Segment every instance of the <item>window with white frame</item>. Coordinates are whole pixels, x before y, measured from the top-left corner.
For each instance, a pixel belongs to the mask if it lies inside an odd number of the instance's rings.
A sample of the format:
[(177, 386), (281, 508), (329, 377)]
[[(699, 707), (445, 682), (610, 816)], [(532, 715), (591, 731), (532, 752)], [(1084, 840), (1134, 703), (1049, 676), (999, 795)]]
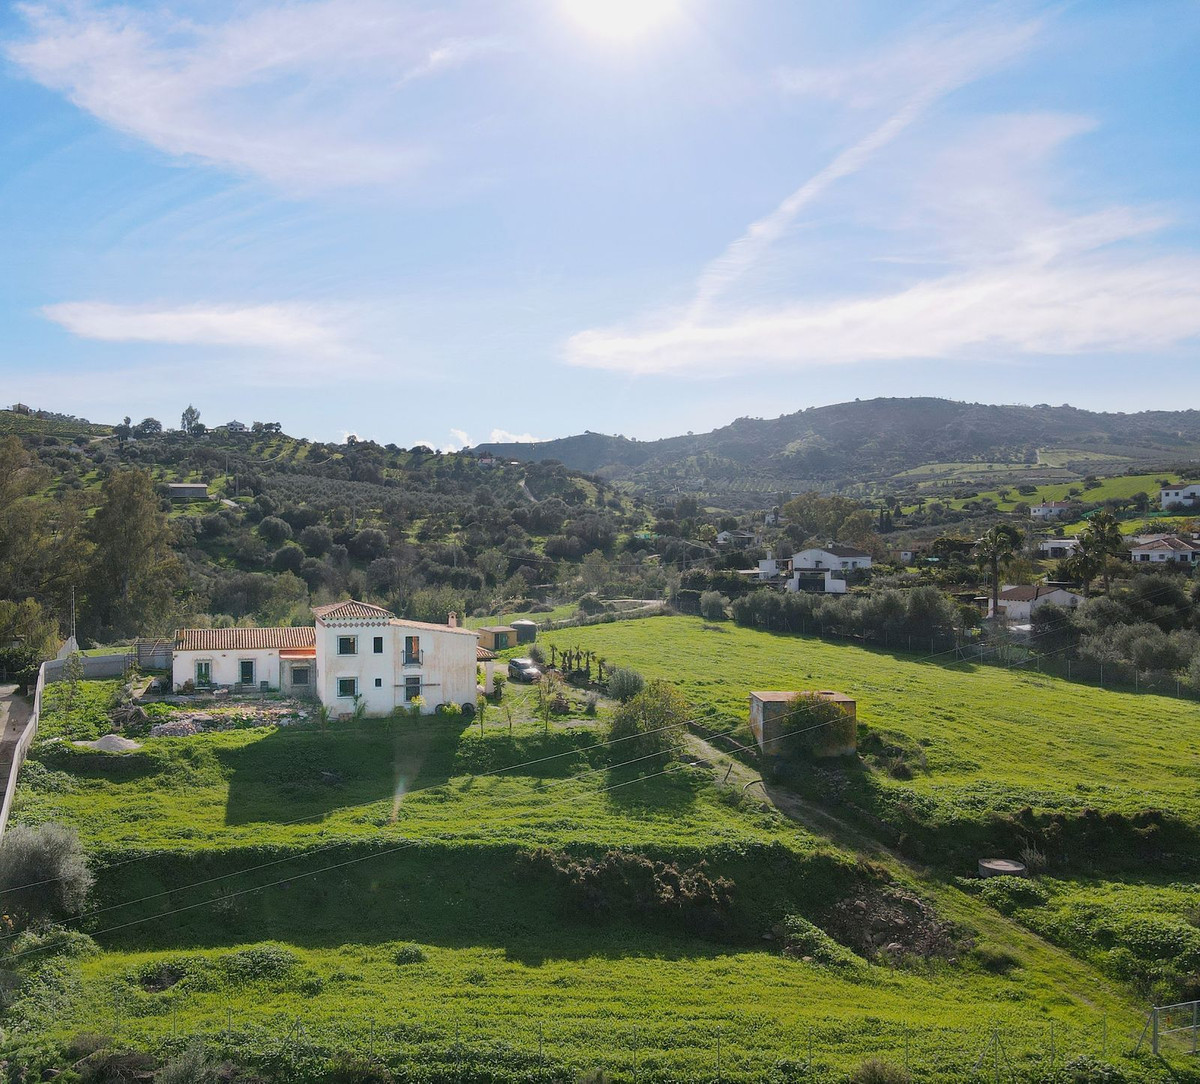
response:
[(339, 636), (337, 640), (337, 654), (340, 656), (351, 656), (357, 654), (357, 636)]
[(352, 699), (358, 696), (358, 679), (354, 677), (337, 678), (337, 698)]
[(197, 660), (195, 663), (195, 673), (194, 684), (201, 687), (212, 685), (212, 665), (211, 660)]

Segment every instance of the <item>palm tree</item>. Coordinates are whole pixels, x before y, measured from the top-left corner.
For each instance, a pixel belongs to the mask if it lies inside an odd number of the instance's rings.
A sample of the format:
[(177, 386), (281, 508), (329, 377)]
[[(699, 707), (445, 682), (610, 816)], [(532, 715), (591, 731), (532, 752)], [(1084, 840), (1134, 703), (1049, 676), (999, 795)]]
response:
[(1081, 583), (1084, 597), (1089, 599), (1091, 581), (1102, 568), (1102, 563), (1095, 553), (1081, 546), (1075, 553), (1061, 562), (1061, 566), (1065, 574), (1071, 579)]
[(1107, 595), (1110, 582), (1109, 558), (1124, 549), (1124, 540), (1115, 517), (1109, 510), (1101, 510), (1092, 516), (1087, 525), (1080, 534), (1080, 551), (1096, 562), (1098, 570), (1102, 574), (1105, 592)]
[(973, 552), (979, 567), (988, 571), (992, 590), (991, 616), (998, 616), (999, 579), (1001, 566), (1013, 557), (1021, 534), (1010, 525), (1002, 524), (989, 529), (983, 536), (976, 541)]

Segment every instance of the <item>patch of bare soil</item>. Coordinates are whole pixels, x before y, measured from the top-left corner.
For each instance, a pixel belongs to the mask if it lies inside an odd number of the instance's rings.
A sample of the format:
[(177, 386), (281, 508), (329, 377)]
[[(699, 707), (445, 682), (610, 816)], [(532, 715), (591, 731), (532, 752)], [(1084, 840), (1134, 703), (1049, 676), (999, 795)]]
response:
[(969, 947), (961, 930), (953, 924), (939, 917), (932, 905), (915, 894), (895, 884), (863, 887), (854, 895), (839, 902), (825, 925), (827, 932), (838, 941), (866, 958), (883, 957), (898, 961), (906, 957), (953, 960)]

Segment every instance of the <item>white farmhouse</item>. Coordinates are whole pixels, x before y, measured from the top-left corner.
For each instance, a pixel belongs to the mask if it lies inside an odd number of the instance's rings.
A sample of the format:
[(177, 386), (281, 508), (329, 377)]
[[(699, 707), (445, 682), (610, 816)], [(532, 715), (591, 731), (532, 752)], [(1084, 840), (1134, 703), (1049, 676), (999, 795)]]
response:
[(1059, 518), (1067, 514), (1071, 507), (1071, 502), (1065, 501), (1045, 501), (1030, 507), (1030, 515), (1033, 519), (1044, 520)]
[(826, 546), (806, 549), (793, 555), (791, 561), (793, 569), (816, 570), (831, 569), (840, 570), (863, 569), (872, 567), (872, 559), (870, 554), (858, 549), (829, 542)]
[(1170, 483), (1160, 489), (1160, 506), (1165, 511), (1175, 505), (1181, 505), (1187, 508), (1193, 507), (1200, 503), (1200, 483)]
[(1164, 535), (1137, 539), (1131, 549), (1131, 562), (1136, 565), (1174, 563), (1188, 565), (1200, 563), (1200, 543), (1175, 536)]
[(386, 715), (419, 699), (425, 713), (449, 703), (475, 708), (477, 686), (478, 637), (475, 631), (458, 627), (454, 613), (446, 625), (400, 619), (381, 607), (351, 600), (314, 608), (315, 626), (262, 629), (178, 630), (173, 659), (173, 685), (177, 690), (190, 682), (197, 688), (218, 686), (277, 690), (294, 695), (313, 695), (336, 714), (349, 714), (362, 702), (368, 715)]
[(270, 688), (297, 695), (310, 695), (315, 687), (316, 640), (314, 627), (261, 628), (185, 629), (177, 631), (173, 652), (172, 683), (176, 691), (190, 683), (198, 689), (221, 686), (248, 689)]
[(1067, 538), (1049, 538), (1040, 540), (1037, 547), (1040, 558), (1059, 559), (1073, 556), (1080, 549), (1080, 543), (1077, 537)]
[[(1045, 605), (1056, 605), (1074, 608), (1084, 601), (1083, 596), (1052, 584), (1041, 583), (1034, 585), (1007, 586), (999, 595), (999, 615), (1011, 622), (1018, 624), (1028, 623), (1035, 611)], [(994, 616), (989, 598), (989, 617)]]
[(384, 715), (421, 697), (424, 711), (430, 712), (443, 703), (475, 706), (477, 683), (477, 632), (458, 627), (456, 615), (450, 614), (450, 624), (444, 625), (399, 619), (386, 609), (352, 600), (315, 608), (319, 700), (342, 713), (353, 711), (360, 696), (369, 715)]

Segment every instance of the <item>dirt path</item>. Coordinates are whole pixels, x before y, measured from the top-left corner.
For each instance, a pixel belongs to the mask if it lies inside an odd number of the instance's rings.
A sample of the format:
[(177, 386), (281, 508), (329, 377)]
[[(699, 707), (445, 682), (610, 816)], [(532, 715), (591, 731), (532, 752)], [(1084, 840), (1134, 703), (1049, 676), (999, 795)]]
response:
[(0, 790), (6, 785), (11, 763), (13, 749), (30, 717), (31, 709), (26, 700), (16, 695), (17, 685), (0, 685)]

